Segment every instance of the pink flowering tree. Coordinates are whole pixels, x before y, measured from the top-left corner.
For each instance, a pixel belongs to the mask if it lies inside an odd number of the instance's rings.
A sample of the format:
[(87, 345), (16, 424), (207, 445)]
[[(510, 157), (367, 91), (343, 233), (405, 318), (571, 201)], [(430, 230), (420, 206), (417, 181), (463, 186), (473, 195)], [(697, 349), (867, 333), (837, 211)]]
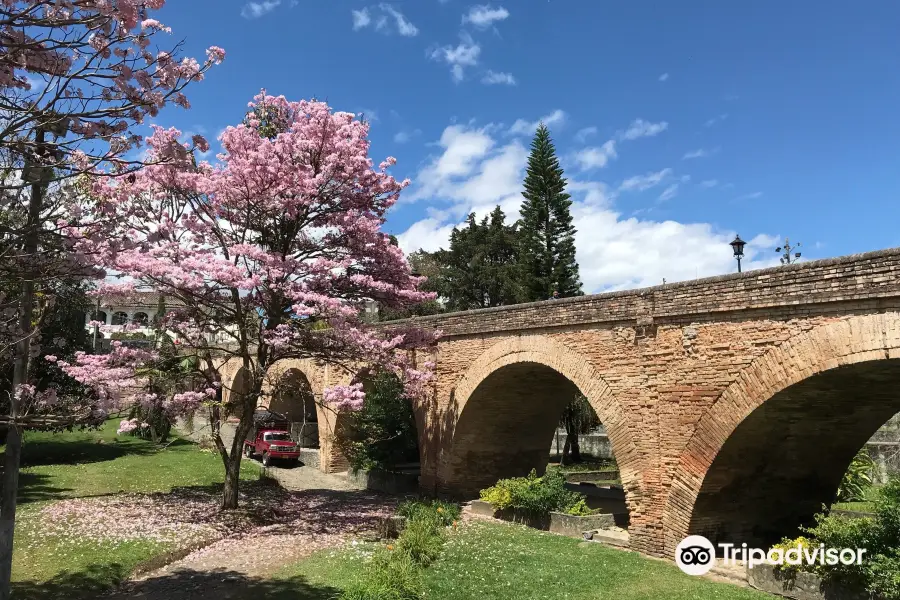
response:
[[(133, 175), (96, 179), (93, 189), (97, 211), (115, 215), (115, 232), (79, 232), (78, 250), (100, 256), (107, 266), (130, 277), (136, 284), (181, 301), (166, 314), (163, 327), (178, 336), (181, 355), (196, 359), (197, 373), (206, 383), (168, 399), (180, 412), (210, 406), (212, 423), (218, 424), (221, 409), (240, 417), (233, 443), (227, 448), (214, 425), (214, 440), (226, 470), (222, 508), (236, 508), (242, 443), (249, 431), (267, 372), (278, 359), (313, 359), (352, 369), (362, 363), (391, 371), (402, 379), (408, 396), (422, 395), (431, 367), (416, 362), (414, 350), (432, 345), (435, 335), (415, 329), (379, 328), (365, 323), (360, 316), (367, 300), (400, 309), (433, 297), (419, 290), (420, 278), (413, 276), (401, 250), (380, 230), (386, 214), (408, 182), (397, 181), (388, 171), (394, 158), (375, 165), (369, 157), (368, 125), (349, 113), (333, 112), (323, 102), (294, 102), (262, 93), (252, 101), (243, 124), (227, 128), (220, 139), (223, 148), (218, 164), (197, 163), (188, 145), (179, 141), (180, 131), (157, 128), (149, 141), (151, 163)], [(364, 400), (360, 386), (340, 386), (325, 391), (325, 401), (336, 410), (353, 410)], [(238, 363), (246, 376), (245, 384), (223, 396), (215, 366), (224, 358)]]
[[(203, 78), (208, 68), (225, 58), (222, 49), (212, 46), (202, 62), (179, 56), (179, 43), (162, 41), (170, 32), (150, 14), (164, 5), (166, 0), (0, 0), (0, 241), (0, 279), (12, 283), (0, 290), (0, 359), (13, 364), (12, 387), (8, 397), (7, 441), (0, 497), (0, 600), (8, 598), (11, 567), (22, 428), (20, 407), (46, 405), (35, 393), (29, 365), (35, 356), (31, 342), (39, 338), (41, 325), (53, 303), (48, 282), (95, 274), (96, 257), (73, 248), (70, 232), (100, 227), (105, 213), (93, 213), (89, 220), (81, 205), (84, 195), (77, 184), (85, 176), (107, 176), (139, 168), (145, 161), (135, 151), (141, 139), (136, 127), (171, 103), (188, 108), (184, 87)], [(208, 145), (200, 137), (193, 144), (204, 151)]]

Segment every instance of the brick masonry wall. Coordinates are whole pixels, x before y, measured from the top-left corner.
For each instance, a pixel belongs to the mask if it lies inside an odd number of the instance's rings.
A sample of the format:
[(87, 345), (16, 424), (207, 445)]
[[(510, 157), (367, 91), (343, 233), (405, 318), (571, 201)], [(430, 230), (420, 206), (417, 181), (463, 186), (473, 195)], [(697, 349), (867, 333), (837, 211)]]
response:
[[(421, 489), (431, 493), (472, 492), (473, 483), (481, 483), (536, 454), (536, 442), (524, 438), (544, 435), (560, 407), (560, 386), (547, 385), (547, 377), (528, 385), (528, 376), (541, 371), (527, 365), (543, 365), (563, 375), (588, 397), (606, 427), (620, 470), (631, 517), (631, 546), (651, 554), (668, 555), (690, 528), (695, 504), (707, 472), (728, 437), (748, 415), (779, 392), (825, 369), (900, 356), (900, 249), (889, 250), (630, 291), (420, 318), (404, 323), (439, 329), (445, 334), (435, 353), (436, 371), (432, 395), (415, 404), (422, 456)], [(533, 424), (521, 423), (518, 436), (504, 426), (516, 416), (535, 415)], [(313, 386), (329, 378), (310, 375)]]
[[(716, 313), (731, 312), (762, 311), (769, 316), (782, 309), (799, 305), (853, 301), (868, 301), (875, 307), (881, 298), (896, 298), (900, 293), (900, 248), (892, 249), (664, 285), (640, 289), (416, 318), (406, 321), (441, 330), (447, 337), (603, 323), (637, 323), (649, 325), (661, 320), (706, 320)], [(787, 310), (784, 314), (797, 314)]]

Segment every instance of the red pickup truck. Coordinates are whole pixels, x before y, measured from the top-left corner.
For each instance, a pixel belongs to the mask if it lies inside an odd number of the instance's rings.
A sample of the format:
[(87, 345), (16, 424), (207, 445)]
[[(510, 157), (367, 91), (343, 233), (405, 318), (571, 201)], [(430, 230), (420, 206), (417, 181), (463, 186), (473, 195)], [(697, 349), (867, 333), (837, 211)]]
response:
[(298, 446), (292, 439), (288, 431), (280, 429), (259, 427), (254, 436), (244, 441), (244, 455), (250, 459), (257, 455), (261, 455), (261, 461), (264, 466), (269, 466), (272, 460), (287, 460), (295, 464), (299, 461), (300, 452)]

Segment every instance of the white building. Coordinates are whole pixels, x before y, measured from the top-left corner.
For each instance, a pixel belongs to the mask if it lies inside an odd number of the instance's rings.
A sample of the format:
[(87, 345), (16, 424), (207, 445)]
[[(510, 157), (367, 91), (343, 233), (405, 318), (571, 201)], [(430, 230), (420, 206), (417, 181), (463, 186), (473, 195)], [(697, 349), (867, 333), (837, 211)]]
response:
[[(113, 334), (121, 332), (134, 333), (140, 333), (150, 337), (155, 335), (154, 321), (160, 311), (160, 294), (156, 292), (135, 292), (126, 300), (117, 299), (106, 300), (101, 297), (99, 312), (96, 307), (85, 316), (85, 328), (92, 333), (94, 329), (91, 323), (95, 320), (100, 323), (99, 329), (104, 339), (110, 339)], [(227, 343), (234, 340), (226, 331), (206, 336), (209, 343)], [(163, 308), (167, 311), (183, 306), (183, 301), (169, 296), (164, 296)], [(168, 335), (174, 339), (178, 339), (178, 335), (169, 330)]]
[[(123, 331), (134, 332), (150, 335), (154, 334), (153, 322), (159, 310), (160, 300), (160, 294), (153, 292), (136, 292), (129, 300), (112, 300), (100, 299), (100, 309), (96, 312), (96, 304), (93, 312), (89, 312), (85, 318), (85, 327), (92, 332), (91, 322), (95, 320), (100, 322), (100, 330), (106, 334)], [(166, 308), (180, 306), (182, 302), (169, 298), (165, 298)]]

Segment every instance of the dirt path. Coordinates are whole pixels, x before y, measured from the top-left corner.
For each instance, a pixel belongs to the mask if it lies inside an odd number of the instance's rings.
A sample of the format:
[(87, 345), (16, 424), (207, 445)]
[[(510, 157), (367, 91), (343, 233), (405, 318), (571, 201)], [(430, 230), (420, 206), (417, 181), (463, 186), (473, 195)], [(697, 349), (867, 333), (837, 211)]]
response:
[(278, 482), (284, 488), (291, 491), (314, 490), (337, 490), (348, 491), (360, 489), (350, 479), (343, 474), (327, 474), (315, 467), (305, 466), (286, 467), (272, 466), (267, 468), (267, 474)]

